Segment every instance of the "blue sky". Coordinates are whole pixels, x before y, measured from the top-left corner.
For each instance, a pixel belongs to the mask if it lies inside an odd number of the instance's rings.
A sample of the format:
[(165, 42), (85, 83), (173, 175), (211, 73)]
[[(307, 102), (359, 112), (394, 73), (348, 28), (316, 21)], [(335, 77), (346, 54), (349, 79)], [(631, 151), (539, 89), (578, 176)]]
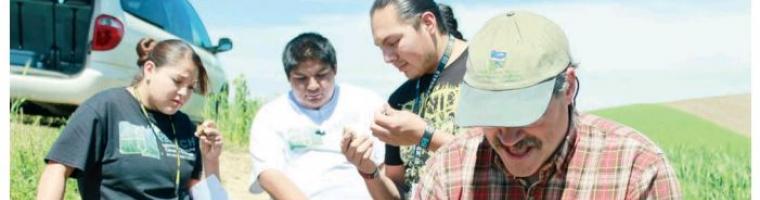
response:
[[(213, 1), (191, 0), (206, 22), (218, 27), (233, 26), (267, 26), (300, 23), (303, 18), (308, 18), (313, 15), (332, 14), (344, 14), (367, 13), (372, 1), (366, 0), (311, 0), (261, 1), (239, 0)], [(749, 12), (749, 1), (739, 1), (733, 0), (719, 1), (697, 0), (671, 0), (667, 1), (649, 0), (640, 0), (635, 2), (617, 2), (626, 4), (630, 6), (643, 7), (664, 12), (669, 12), (700, 7), (720, 12), (742, 10)], [(517, 5), (542, 4), (558, 4), (579, 3), (584, 4), (617, 3), (613, 1), (566, 1), (536, 0), (530, 1), (508, 0), (481, 0), (475, 1), (457, 0), (439, 1), (440, 2), (450, 4), (492, 6), (507, 8)]]
[[(488, 1), (439, 1), (451, 5), (460, 24), (460, 30), (467, 39), (476, 32), (488, 18), (507, 10), (529, 10), (546, 16), (562, 26), (569, 38), (573, 57), (582, 64), (579, 73), (582, 83), (579, 105), (580, 109), (591, 109), (632, 103), (657, 102), (699, 97), (741, 93), (748, 93), (750, 88), (750, 1), (738, 1), (675, 0), (669, 1), (644, 0), (638, 1)], [(368, 12), (372, 1), (338, 0), (247, 1), (241, 0), (218, 1), (191, 0), (204, 21), (213, 39), (221, 36), (230, 37), (235, 45), (233, 50), (220, 55), (230, 78), (243, 74), (247, 77), (252, 96), (268, 99), (288, 91), (288, 85), (280, 61), (280, 54), (286, 42), (301, 32), (316, 31), (326, 36), (336, 46), (339, 67), (337, 81), (369, 88), (385, 96), (404, 80), (403, 75), (390, 65), (383, 63), (380, 52), (372, 43)]]

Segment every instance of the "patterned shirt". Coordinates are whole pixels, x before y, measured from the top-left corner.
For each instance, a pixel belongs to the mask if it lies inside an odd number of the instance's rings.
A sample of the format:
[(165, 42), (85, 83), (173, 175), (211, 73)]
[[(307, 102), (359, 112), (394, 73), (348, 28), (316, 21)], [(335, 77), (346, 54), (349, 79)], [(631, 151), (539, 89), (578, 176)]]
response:
[(579, 115), (575, 114), (573, 122), (573, 127), (559, 147), (557, 151), (539, 171), (537, 179), (531, 184), (525, 179), (515, 177), (507, 173), (499, 157), (489, 144), (480, 129), (470, 129), (454, 141), (441, 148), (428, 162), (426, 166), (428, 174), (421, 179), (420, 184), (415, 193), (414, 199), (681, 199), (680, 187), (674, 171), (663, 154), (662, 150), (644, 135), (631, 128), (588, 114)]

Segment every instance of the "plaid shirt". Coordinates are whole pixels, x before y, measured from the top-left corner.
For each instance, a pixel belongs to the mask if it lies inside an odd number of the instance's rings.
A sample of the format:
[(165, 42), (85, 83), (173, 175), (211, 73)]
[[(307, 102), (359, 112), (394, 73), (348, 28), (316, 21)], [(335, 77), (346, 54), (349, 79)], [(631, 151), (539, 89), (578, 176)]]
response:
[(428, 174), (422, 178), (414, 194), (414, 199), (680, 199), (681, 195), (678, 181), (675, 173), (662, 152), (655, 144), (642, 134), (631, 128), (591, 115), (574, 115), (573, 127), (557, 151), (544, 166), (539, 169), (538, 178), (531, 184), (527, 180), (515, 177), (507, 173), (499, 157), (486, 140), (482, 133), (473, 129), (442, 148), (427, 162)]

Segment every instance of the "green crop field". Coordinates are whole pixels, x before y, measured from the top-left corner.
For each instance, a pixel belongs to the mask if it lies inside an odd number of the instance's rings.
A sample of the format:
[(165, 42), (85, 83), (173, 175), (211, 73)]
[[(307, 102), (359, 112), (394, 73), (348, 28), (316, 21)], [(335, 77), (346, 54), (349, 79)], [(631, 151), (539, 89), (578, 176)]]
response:
[(654, 104), (643, 104), (606, 109), (590, 112), (597, 115), (609, 118), (632, 127), (644, 133), (661, 147), (666, 153), (679, 178), (685, 199), (750, 199), (751, 172), (750, 153), (750, 138), (744, 136), (692, 115), (666, 106)]

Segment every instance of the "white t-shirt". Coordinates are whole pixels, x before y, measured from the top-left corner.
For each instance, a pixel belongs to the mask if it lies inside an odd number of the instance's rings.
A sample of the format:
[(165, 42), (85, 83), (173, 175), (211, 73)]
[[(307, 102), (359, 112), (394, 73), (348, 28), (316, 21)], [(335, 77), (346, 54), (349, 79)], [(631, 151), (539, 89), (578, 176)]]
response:
[[(250, 151), (253, 163), (249, 192), (258, 193), (264, 192), (257, 178), (263, 170), (273, 169), (281, 171), (310, 199), (372, 199), (362, 179), (354, 165), (349, 162), (341, 152), (340, 145), (344, 127), (350, 127), (360, 134), (371, 134), (370, 129), (374, 113), (385, 102), (376, 94), (367, 90), (344, 84), (336, 85), (333, 98), (319, 110), (313, 110), (302, 107), (294, 99), (292, 92), (281, 96), (263, 106), (256, 115), (251, 128), (250, 137)], [(376, 138), (372, 137), (375, 141), (373, 145), (373, 160), (377, 165), (383, 162), (385, 150), (384, 144)]]

